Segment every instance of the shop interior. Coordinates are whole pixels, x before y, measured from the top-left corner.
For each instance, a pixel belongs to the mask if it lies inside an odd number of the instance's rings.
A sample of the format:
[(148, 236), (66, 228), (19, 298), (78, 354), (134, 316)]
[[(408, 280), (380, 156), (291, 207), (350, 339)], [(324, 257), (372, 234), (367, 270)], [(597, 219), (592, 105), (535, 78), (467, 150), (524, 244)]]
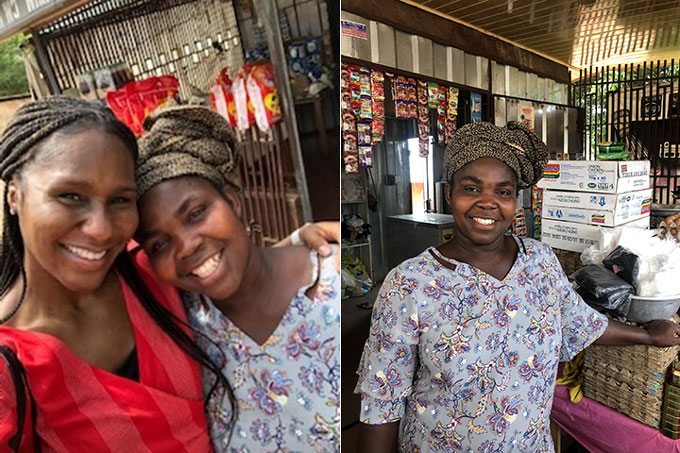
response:
[[(356, 370), (370, 324), (371, 309), (385, 275), (402, 261), (452, 238), (456, 227), (445, 200), (441, 162), (447, 139), (446, 126), (454, 122), (454, 129), (480, 119), (501, 126), (512, 120), (526, 123), (549, 146), (552, 168), (596, 160), (619, 146), (628, 153), (625, 159), (647, 161), (640, 169), (642, 184), (628, 198), (638, 198), (637, 215), (622, 220), (614, 207), (611, 218), (593, 214), (583, 226), (573, 213), (555, 200), (565, 188), (548, 185), (519, 192), (512, 233), (550, 243), (568, 276), (584, 267), (580, 255), (586, 247), (598, 247), (597, 225), (612, 232), (622, 224), (658, 230), (660, 237), (677, 236), (680, 228), (671, 232), (670, 217), (678, 211), (677, 151), (680, 122), (678, 111), (678, 41), (669, 37), (666, 41), (626, 47), (613, 36), (656, 28), (649, 18), (680, 14), (669, 5), (649, 4), (646, 16), (630, 5), (621, 7), (638, 20), (639, 29), (625, 19), (609, 37), (571, 24), (574, 17), (593, 27), (617, 21), (617, 12), (600, 4), (541, 2), (536, 5), (495, 5), (478, 12), (469, 1), (448, 5), (396, 2), (394, 13), (386, 13), (373, 2), (343, 2), (341, 18), (354, 27), (341, 37), (342, 69), (347, 71), (348, 89), (343, 94), (343, 151), (345, 156), (341, 190), (341, 211), (343, 223), (343, 369)], [(619, 365), (619, 373), (609, 378), (604, 369), (584, 366), (587, 385), (585, 404), (569, 406), (569, 393), (558, 386), (551, 425), (556, 452), (582, 452), (598, 444), (568, 421), (582, 408), (601, 403), (612, 417), (637, 436), (659, 438), (668, 446), (677, 438), (672, 423), (662, 426), (662, 394), (612, 397), (601, 390), (602, 382), (623, 382), (619, 374), (642, 372)], [(343, 371), (343, 451), (354, 452), (360, 403), (353, 391), (357, 376)], [(440, 106), (428, 91), (426, 120), (421, 109), (410, 117), (398, 108), (403, 98), (394, 84), (407, 83), (413, 78), (417, 96), (410, 100), (421, 108), (420, 85), (446, 94)], [(603, 208), (608, 200), (591, 181), (583, 181), (595, 188), (589, 200), (577, 195), (574, 208)], [(366, 117), (354, 90), (371, 99), (373, 116)], [(383, 87), (365, 91), (361, 83), (366, 72)], [(622, 174), (638, 164), (607, 162)], [(616, 352), (636, 362), (648, 352)], [(455, 114), (450, 116), (449, 88), (456, 89)], [(362, 138), (361, 124), (371, 124), (371, 143)], [(358, 141), (356, 167), (351, 152), (355, 132)], [(608, 364), (615, 351), (609, 350), (598, 360)], [(510, 23), (527, 27), (523, 32), (511, 33)], [(658, 412), (634, 409), (644, 403)], [(655, 32), (667, 37), (662, 23)], [(598, 421), (579, 412), (590, 424)], [(425, 31), (415, 23), (432, 24)], [(534, 17), (543, 17), (544, 24), (535, 23)], [(345, 110), (358, 114), (345, 118)], [(614, 193), (628, 193), (622, 186)], [(653, 384), (663, 388), (663, 379)], [(404, 24), (403, 17), (414, 19)]]

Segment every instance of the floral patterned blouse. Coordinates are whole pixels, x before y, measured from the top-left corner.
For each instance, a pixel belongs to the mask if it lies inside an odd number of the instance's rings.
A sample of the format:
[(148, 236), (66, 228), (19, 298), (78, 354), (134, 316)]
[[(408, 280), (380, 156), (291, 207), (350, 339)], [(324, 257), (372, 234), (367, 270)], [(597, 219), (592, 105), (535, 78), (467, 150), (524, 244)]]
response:
[(549, 430), (549, 419), (558, 362), (569, 360), (603, 333), (607, 325), (606, 318), (589, 307), (573, 290), (551, 248), (537, 241), (522, 239), (515, 263), (505, 278), (500, 281), (469, 264), (442, 258), (456, 266), (454, 270), (443, 267), (431, 254), (442, 255), (432, 248), (402, 263), (387, 275), (374, 307), (369, 338), (366, 343), (358, 373), (359, 379), (355, 392), (362, 395), (361, 421), (370, 425), (401, 421), (399, 436), (400, 451), (409, 452), (554, 452)]
[[(238, 405), (238, 415), (232, 431), (230, 424), (231, 408), (228, 397), (215, 394), (208, 403), (207, 414), (214, 446), (216, 452), (339, 452), (340, 434), (340, 284), (333, 257), (320, 260), (313, 251), (310, 256), (314, 267), (314, 278), (311, 282), (298, 290), (277, 328), (261, 347), (235, 325), (205, 297), (185, 294), (185, 303), (192, 327), (210, 339), (198, 337), (199, 344), (221, 368), (233, 388)], [(207, 395), (215, 379), (210, 372), (204, 372), (204, 389)], [(305, 293), (314, 283), (318, 283), (314, 298), (310, 299)]]

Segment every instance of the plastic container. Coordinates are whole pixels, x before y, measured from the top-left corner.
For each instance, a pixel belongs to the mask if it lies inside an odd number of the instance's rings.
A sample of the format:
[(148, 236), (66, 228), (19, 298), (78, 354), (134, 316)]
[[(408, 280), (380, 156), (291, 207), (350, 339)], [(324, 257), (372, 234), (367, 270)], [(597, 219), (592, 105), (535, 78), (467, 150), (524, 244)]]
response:
[(666, 296), (648, 297), (632, 295), (630, 308), (627, 317), (628, 321), (640, 323), (645, 323), (657, 319), (669, 319), (680, 307), (680, 295), (676, 296)]

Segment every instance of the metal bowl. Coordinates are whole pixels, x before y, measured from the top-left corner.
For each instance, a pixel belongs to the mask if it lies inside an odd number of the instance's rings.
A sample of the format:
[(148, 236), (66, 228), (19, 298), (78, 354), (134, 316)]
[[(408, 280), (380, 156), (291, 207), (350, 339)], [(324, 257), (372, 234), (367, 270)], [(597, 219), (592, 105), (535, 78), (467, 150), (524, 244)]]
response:
[(663, 296), (649, 297), (632, 295), (630, 309), (627, 316), (627, 320), (632, 322), (643, 323), (657, 319), (669, 319), (677, 312), (680, 307), (680, 295), (676, 296)]

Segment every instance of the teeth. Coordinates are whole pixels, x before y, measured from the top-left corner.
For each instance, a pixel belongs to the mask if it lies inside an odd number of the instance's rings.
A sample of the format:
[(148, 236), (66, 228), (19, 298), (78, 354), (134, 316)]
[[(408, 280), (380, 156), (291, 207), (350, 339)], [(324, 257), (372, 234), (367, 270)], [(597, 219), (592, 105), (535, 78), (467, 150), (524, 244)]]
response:
[(492, 219), (477, 218), (473, 218), (474, 221), (481, 224), (486, 225), (490, 225), (494, 223), (496, 221)]
[(64, 247), (72, 253), (80, 257), (85, 259), (94, 261), (102, 259), (106, 255), (106, 250), (96, 253), (86, 249), (70, 245), (64, 245)]
[(198, 276), (200, 278), (205, 278), (211, 275), (216, 269), (219, 263), (220, 252), (205, 261), (198, 267), (193, 270), (191, 274)]

